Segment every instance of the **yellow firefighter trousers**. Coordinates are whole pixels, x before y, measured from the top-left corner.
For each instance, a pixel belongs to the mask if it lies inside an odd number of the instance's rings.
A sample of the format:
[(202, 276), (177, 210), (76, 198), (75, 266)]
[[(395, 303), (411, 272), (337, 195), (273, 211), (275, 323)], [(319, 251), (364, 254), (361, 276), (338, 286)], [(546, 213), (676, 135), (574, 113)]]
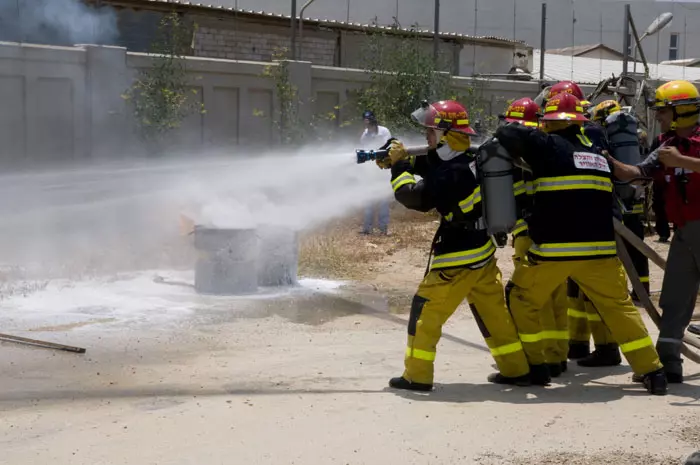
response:
[[(567, 327), (567, 312), (568, 304), (566, 282), (555, 290), (551, 298), (540, 310), (540, 318), (542, 339), (545, 362), (549, 364), (555, 364), (567, 361), (569, 333)], [(513, 242), (514, 251), (513, 262), (516, 270), (523, 263), (527, 261), (527, 253), (532, 244), (531, 238), (527, 235), (516, 237)]]
[(569, 307), (568, 311), (569, 333), (569, 337), (572, 342), (576, 342), (588, 344), (592, 334), (595, 345), (603, 345), (615, 343), (609, 330), (602, 320), (600, 315), (590, 300), (579, 289), (576, 297), (568, 296)]
[(555, 261), (534, 263), (530, 261), (522, 264), (514, 273), (512, 280), (515, 286), (512, 290), (510, 297), (511, 310), (526, 354), (530, 363), (536, 365), (545, 363), (538, 310), (550, 299), (552, 294), (565, 278), (569, 277), (575, 281), (592, 302), (631, 366), (635, 374), (643, 375), (662, 368), (657, 352), (638, 311), (632, 302), (627, 289), (626, 275), (619, 258), (610, 258), (570, 261)]
[(442, 327), (465, 298), (471, 303), (475, 318), (487, 345), (500, 371), (504, 376), (515, 377), (526, 375), (529, 371), (529, 366), (512, 319), (506, 305), (500, 271), (496, 264), (496, 259), (491, 259), (489, 263), (480, 269), (472, 270), (465, 267), (431, 271), (420, 284), (413, 300), (408, 327), (408, 344), (405, 357), (405, 370), (403, 377), (408, 381), (427, 384), (433, 383), (436, 348), (442, 333)]

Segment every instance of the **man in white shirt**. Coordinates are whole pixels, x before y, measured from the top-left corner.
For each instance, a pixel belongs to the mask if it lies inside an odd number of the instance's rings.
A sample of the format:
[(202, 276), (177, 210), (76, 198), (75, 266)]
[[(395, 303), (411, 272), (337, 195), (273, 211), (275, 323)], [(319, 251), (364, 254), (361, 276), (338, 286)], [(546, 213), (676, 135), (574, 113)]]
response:
[[(365, 129), (361, 137), (361, 148), (367, 150), (376, 150), (383, 146), (391, 137), (391, 133), (386, 127), (378, 125), (377, 120), (373, 112), (368, 110), (363, 114)], [(389, 210), (389, 200), (388, 198), (368, 206), (365, 211), (363, 228), (361, 234), (368, 235), (372, 233), (376, 210), (379, 230), (383, 235), (388, 235), (388, 227), (390, 215)]]

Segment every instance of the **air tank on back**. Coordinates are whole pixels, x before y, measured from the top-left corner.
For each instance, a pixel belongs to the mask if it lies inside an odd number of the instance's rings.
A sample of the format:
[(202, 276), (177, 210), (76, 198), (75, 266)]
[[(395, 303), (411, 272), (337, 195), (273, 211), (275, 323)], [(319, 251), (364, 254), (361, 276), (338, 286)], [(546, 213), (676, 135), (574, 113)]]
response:
[[(605, 121), (607, 136), (610, 148), (610, 155), (621, 162), (630, 165), (635, 165), (641, 163), (641, 149), (637, 132), (638, 125), (637, 120), (633, 115), (625, 112), (619, 111), (608, 116)], [(634, 197), (636, 191), (633, 185), (617, 185), (616, 190), (619, 196), (624, 200), (628, 200)]]
[(517, 221), (517, 214), (515, 197), (513, 187), (513, 172), (514, 166), (512, 158), (496, 138), (491, 138), (479, 147), (476, 158), (479, 180), (481, 187), (482, 202), (484, 217), (489, 234), (493, 235), (497, 234), (510, 233)]

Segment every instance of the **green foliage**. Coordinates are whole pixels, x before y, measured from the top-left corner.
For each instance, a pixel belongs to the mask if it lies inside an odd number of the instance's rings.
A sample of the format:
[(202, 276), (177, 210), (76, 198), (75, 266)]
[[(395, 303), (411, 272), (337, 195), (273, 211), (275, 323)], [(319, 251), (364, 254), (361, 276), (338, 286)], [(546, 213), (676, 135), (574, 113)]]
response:
[(369, 75), (370, 85), (355, 93), (354, 99), (357, 106), (357, 114), (366, 109), (372, 110), (382, 124), (390, 127), (392, 132), (398, 133), (417, 130), (409, 115), (420, 106), (422, 101), (458, 100), (468, 108), (472, 121), (479, 117), (486, 118), (481, 103), (483, 86), (475, 86), (455, 87), (451, 74), (445, 71), (450, 65), (442, 54), (436, 60), (433, 53), (432, 42), (425, 39), (416, 32), (408, 32), (401, 37), (382, 32), (369, 34), (363, 53), (364, 68)]
[[(277, 63), (264, 68), (263, 76), (273, 79), (278, 108), (275, 119), (272, 120), (279, 133), (281, 143), (285, 145), (302, 142), (305, 137), (305, 129), (299, 118), (299, 106), (303, 104), (299, 99), (297, 87), (291, 83), (289, 71), (289, 62), (286, 58), (288, 54), (288, 49), (284, 48), (274, 52), (272, 58)], [(255, 109), (254, 116), (267, 116), (262, 111)]]
[[(292, 84), (289, 72), (288, 50), (284, 48), (274, 52), (272, 57), (276, 64), (266, 66), (262, 75), (273, 80), (276, 98), (277, 110), (273, 123), (279, 134), (280, 142), (284, 145), (298, 145), (311, 140), (330, 140), (334, 135), (336, 129), (339, 125), (339, 107), (335, 107), (333, 111), (322, 114), (312, 114), (311, 120), (306, 122), (302, 121), (299, 115), (301, 106), (306, 105), (312, 106), (316, 103), (314, 97), (305, 102), (300, 99), (297, 87)], [(253, 109), (253, 116), (263, 117), (267, 116), (264, 112), (258, 109)]]
[(185, 57), (191, 49), (193, 31), (177, 13), (173, 12), (163, 17), (159, 25), (157, 38), (151, 46), (152, 60), (152, 67), (141, 71), (136, 81), (124, 94), (123, 98), (131, 102), (136, 122), (140, 135), (145, 142), (159, 146), (171, 131), (180, 127), (182, 120), (190, 114), (197, 112), (205, 113), (203, 105), (193, 98), (198, 92), (188, 86)]
[[(420, 107), (422, 100), (458, 100), (467, 107), (472, 121), (481, 120), (482, 128), (487, 130), (495, 126), (497, 120), (483, 104), (483, 88), (486, 81), (474, 80), (468, 85), (456, 81), (446, 69), (450, 69), (450, 63), (442, 56), (435, 60), (432, 41), (427, 40), (416, 32), (407, 32), (401, 35), (383, 32), (373, 32), (368, 35), (361, 53), (364, 59), (363, 67), (369, 77), (369, 85), (348, 93), (348, 100), (344, 107), (337, 106), (329, 113), (312, 115), (309, 121), (303, 122), (299, 117), (301, 105), (315, 105), (313, 98), (308, 101), (300, 101), (297, 88), (290, 82), (288, 55), (286, 48), (277, 52), (272, 56), (277, 63), (266, 67), (263, 75), (273, 80), (278, 111), (272, 122), (280, 135), (281, 142), (286, 145), (295, 145), (314, 140), (330, 140), (337, 136), (338, 130), (358, 121), (365, 109), (373, 110), (380, 122), (396, 134), (419, 130), (410, 118), (411, 113)], [(256, 109), (253, 114), (260, 117), (268, 115)], [(340, 113), (347, 109), (346, 119), (341, 119)]]

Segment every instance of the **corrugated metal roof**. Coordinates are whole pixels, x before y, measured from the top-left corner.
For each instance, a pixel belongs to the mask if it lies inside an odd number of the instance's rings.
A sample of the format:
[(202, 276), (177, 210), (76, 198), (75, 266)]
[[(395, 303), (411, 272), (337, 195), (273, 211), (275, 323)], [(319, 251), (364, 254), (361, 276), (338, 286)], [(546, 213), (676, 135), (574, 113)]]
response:
[[(618, 77), (622, 72), (624, 63), (620, 60), (612, 60), (582, 57), (575, 57), (545, 53), (544, 75), (547, 80), (557, 81), (564, 80), (571, 80), (583, 84), (596, 84), (602, 80), (610, 77), (614, 74)], [(663, 81), (678, 80), (700, 81), (700, 68), (685, 67), (670, 65), (649, 64), (650, 78)], [(533, 76), (539, 77), (540, 50), (533, 50)], [(642, 63), (637, 63), (637, 73), (643, 73), (644, 69)], [(628, 71), (633, 71), (634, 63), (630, 61)]]
[[(291, 15), (278, 14), (261, 11), (248, 10), (220, 5), (205, 4), (179, 0), (127, 0), (123, 2), (106, 0), (110, 3), (144, 3), (177, 5), (223, 11), (234, 13), (291, 20)], [(398, 28), (387, 26), (357, 23), (315, 18), (303, 18), (304, 23), (314, 23), (321, 26), (342, 28), (379, 30), (387, 32), (403, 32), (407, 33), (414, 32), (431, 36), (435, 33), (431, 30), (424, 29), (416, 30), (408, 28)], [(500, 42), (529, 47), (525, 42), (496, 36), (475, 36), (463, 34), (446, 32), (442, 32), (438, 35), (445, 39), (472, 41), (479, 40)]]

